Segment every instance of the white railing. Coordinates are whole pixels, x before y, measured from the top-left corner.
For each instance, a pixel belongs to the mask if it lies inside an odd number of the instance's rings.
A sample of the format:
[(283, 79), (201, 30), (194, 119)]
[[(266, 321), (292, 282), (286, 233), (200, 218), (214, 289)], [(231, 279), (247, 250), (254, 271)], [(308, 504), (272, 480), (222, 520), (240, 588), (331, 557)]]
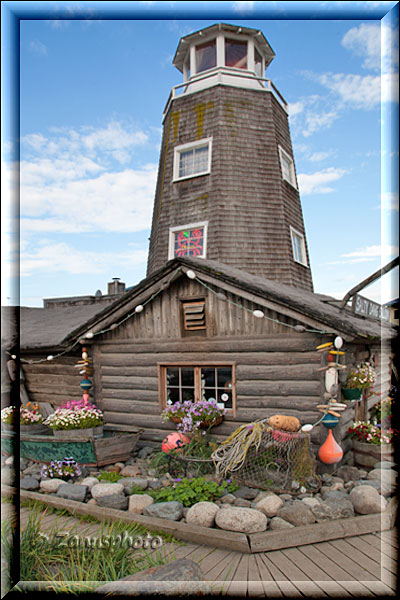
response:
[[(188, 81), (177, 85), (173, 87), (167, 101), (163, 115), (163, 120), (171, 105), (173, 99), (186, 93), (190, 94), (200, 90), (194, 86), (199, 82), (213, 78), (217, 78), (215, 85), (223, 83), (223, 76), (235, 77), (259, 82), (262, 89), (268, 92), (272, 93), (284, 110), (288, 113), (288, 105), (287, 103), (279, 91), (270, 79), (257, 77), (253, 74), (244, 72), (240, 70), (232, 68), (214, 68), (199, 76), (195, 76)], [(189, 90), (191, 86), (194, 87), (193, 91)]]

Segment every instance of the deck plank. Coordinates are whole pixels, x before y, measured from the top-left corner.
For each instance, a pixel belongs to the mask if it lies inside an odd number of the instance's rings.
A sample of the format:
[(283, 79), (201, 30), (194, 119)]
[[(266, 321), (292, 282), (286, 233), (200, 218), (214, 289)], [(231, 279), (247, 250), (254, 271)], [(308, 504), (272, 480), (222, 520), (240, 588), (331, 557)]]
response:
[(385, 561), (386, 557), (392, 560), (397, 564), (397, 560), (398, 554), (397, 549), (396, 549), (384, 540), (378, 539), (372, 534), (368, 534), (365, 536), (363, 536), (367, 542), (371, 542), (371, 545), (376, 545), (379, 547), (382, 554), (382, 560)]
[(363, 536), (359, 538), (348, 538), (348, 542), (353, 546), (369, 556), (372, 559), (381, 564), (384, 568), (393, 573), (397, 573), (396, 561), (392, 558), (384, 554), (381, 550), (381, 548), (374, 547), (374, 543), (370, 543), (368, 539), (365, 539), (366, 536)]
[(280, 570), (282, 572), (290, 574), (290, 579), (297, 581), (307, 581), (308, 579), (307, 575), (285, 555), (283, 551), (279, 550), (280, 551), (273, 551), (268, 553), (268, 557)]
[(242, 554), (242, 555), (229, 586), (227, 589), (227, 595), (242, 596), (246, 596), (247, 592), (248, 584), (248, 564), (249, 554)]
[(381, 580), (382, 566), (381, 561), (377, 562), (353, 546), (346, 540), (335, 540), (329, 543), (333, 545), (347, 558), (365, 569), (367, 569), (370, 574), (373, 575), (373, 579)]
[(264, 590), (258, 566), (255, 555), (253, 554), (249, 556), (248, 571), (248, 595), (252, 597), (264, 597)]
[(333, 578), (329, 575), (329, 571), (321, 569), (316, 563), (311, 560), (306, 551), (301, 552), (299, 548), (290, 548), (282, 551), (284, 555), (292, 561), (310, 580), (317, 581), (321, 581), (332, 580)]
[(350, 574), (355, 581), (375, 580), (376, 578), (363, 566), (351, 560), (347, 560), (339, 548), (331, 542), (321, 542), (314, 545), (318, 549), (336, 564), (340, 566), (345, 571)]
[(275, 581), (274, 582), (270, 572), (263, 561), (260, 555), (255, 554), (255, 559), (259, 570), (260, 576), (264, 591), (266, 597), (271, 596), (278, 597), (282, 597), (282, 593), (279, 587)]
[(323, 598), (328, 597), (321, 587), (314, 582), (309, 580), (292, 581), (295, 587), (297, 587), (300, 592), (307, 598)]
[(399, 548), (398, 538), (396, 529), (391, 529), (393, 530), (386, 530), (382, 531), (377, 534), (380, 538), (389, 543), (395, 548)]
[(354, 580), (353, 576), (347, 572), (332, 559), (322, 552), (322, 550), (314, 545), (305, 546), (299, 547), (299, 551), (307, 556), (311, 560), (322, 568), (325, 572), (329, 574), (331, 579), (335, 581), (345, 581)]
[(396, 586), (391, 587), (380, 581), (371, 581), (366, 584), (368, 587), (370, 592), (377, 596), (383, 597), (390, 596), (397, 596), (396, 590)]
[[(218, 577), (218, 581), (222, 583), (222, 594), (227, 595), (230, 587), (238, 566), (242, 557), (242, 553), (236, 552), (231, 553), (233, 556), (230, 562), (220, 573)], [(231, 590), (231, 595), (235, 595), (232, 592)]]

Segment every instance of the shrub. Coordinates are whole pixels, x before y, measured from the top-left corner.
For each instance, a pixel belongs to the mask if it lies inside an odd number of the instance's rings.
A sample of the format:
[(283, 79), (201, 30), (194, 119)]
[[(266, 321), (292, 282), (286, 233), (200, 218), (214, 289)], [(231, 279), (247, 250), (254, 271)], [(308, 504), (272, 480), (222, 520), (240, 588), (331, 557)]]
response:
[(182, 503), (185, 507), (189, 507), (198, 502), (205, 501), (213, 501), (222, 496), (224, 491), (231, 492), (237, 490), (239, 486), (229, 480), (224, 481), (220, 484), (214, 481), (209, 481), (202, 477), (177, 479), (174, 486), (157, 490), (146, 490), (146, 494), (150, 495), (157, 502), (177, 501)]
[(104, 481), (112, 483), (116, 483), (119, 480), (125, 477), (119, 473), (115, 472), (110, 472), (104, 471), (98, 475), (97, 478), (100, 481)]

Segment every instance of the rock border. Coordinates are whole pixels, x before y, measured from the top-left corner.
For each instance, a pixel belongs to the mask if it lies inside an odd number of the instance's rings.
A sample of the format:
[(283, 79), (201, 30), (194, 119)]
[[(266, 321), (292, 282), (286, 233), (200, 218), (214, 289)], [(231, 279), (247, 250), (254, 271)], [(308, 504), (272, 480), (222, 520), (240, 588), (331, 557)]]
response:
[[(137, 523), (151, 530), (162, 531), (182, 540), (228, 550), (249, 553), (263, 552), (328, 541), (358, 535), (393, 529), (396, 523), (397, 507), (397, 498), (392, 498), (383, 512), (370, 515), (363, 515), (297, 527), (286, 530), (269, 531), (260, 533), (247, 534), (218, 529), (214, 529), (153, 517), (146, 516), (110, 508), (104, 508), (75, 501), (59, 498), (46, 494), (20, 489), (20, 498), (38, 500), (58, 509), (65, 509), (73, 515), (90, 515), (102, 521), (121, 521)], [(17, 494), (18, 489), (1, 484), (1, 494), (12, 496)]]

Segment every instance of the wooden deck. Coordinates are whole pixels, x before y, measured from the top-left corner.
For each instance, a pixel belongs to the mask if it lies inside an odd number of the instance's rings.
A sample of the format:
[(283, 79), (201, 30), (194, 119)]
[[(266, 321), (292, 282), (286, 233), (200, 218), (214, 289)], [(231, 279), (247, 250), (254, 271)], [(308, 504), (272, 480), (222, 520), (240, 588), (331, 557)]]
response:
[[(274, 551), (249, 554), (213, 548), (202, 545), (187, 543), (183, 545), (165, 544), (162, 550), (169, 559), (187, 558), (198, 563), (214, 592), (229, 596), (286, 598), (369, 597), (396, 596), (398, 542), (395, 529), (380, 532)], [(69, 532), (79, 526), (79, 535), (95, 535), (100, 525), (85, 523), (74, 517), (51, 515), (44, 515), (41, 527), (43, 531), (55, 529)], [(22, 529), (26, 525), (30, 512), (27, 508), (22, 508), (20, 515)]]

